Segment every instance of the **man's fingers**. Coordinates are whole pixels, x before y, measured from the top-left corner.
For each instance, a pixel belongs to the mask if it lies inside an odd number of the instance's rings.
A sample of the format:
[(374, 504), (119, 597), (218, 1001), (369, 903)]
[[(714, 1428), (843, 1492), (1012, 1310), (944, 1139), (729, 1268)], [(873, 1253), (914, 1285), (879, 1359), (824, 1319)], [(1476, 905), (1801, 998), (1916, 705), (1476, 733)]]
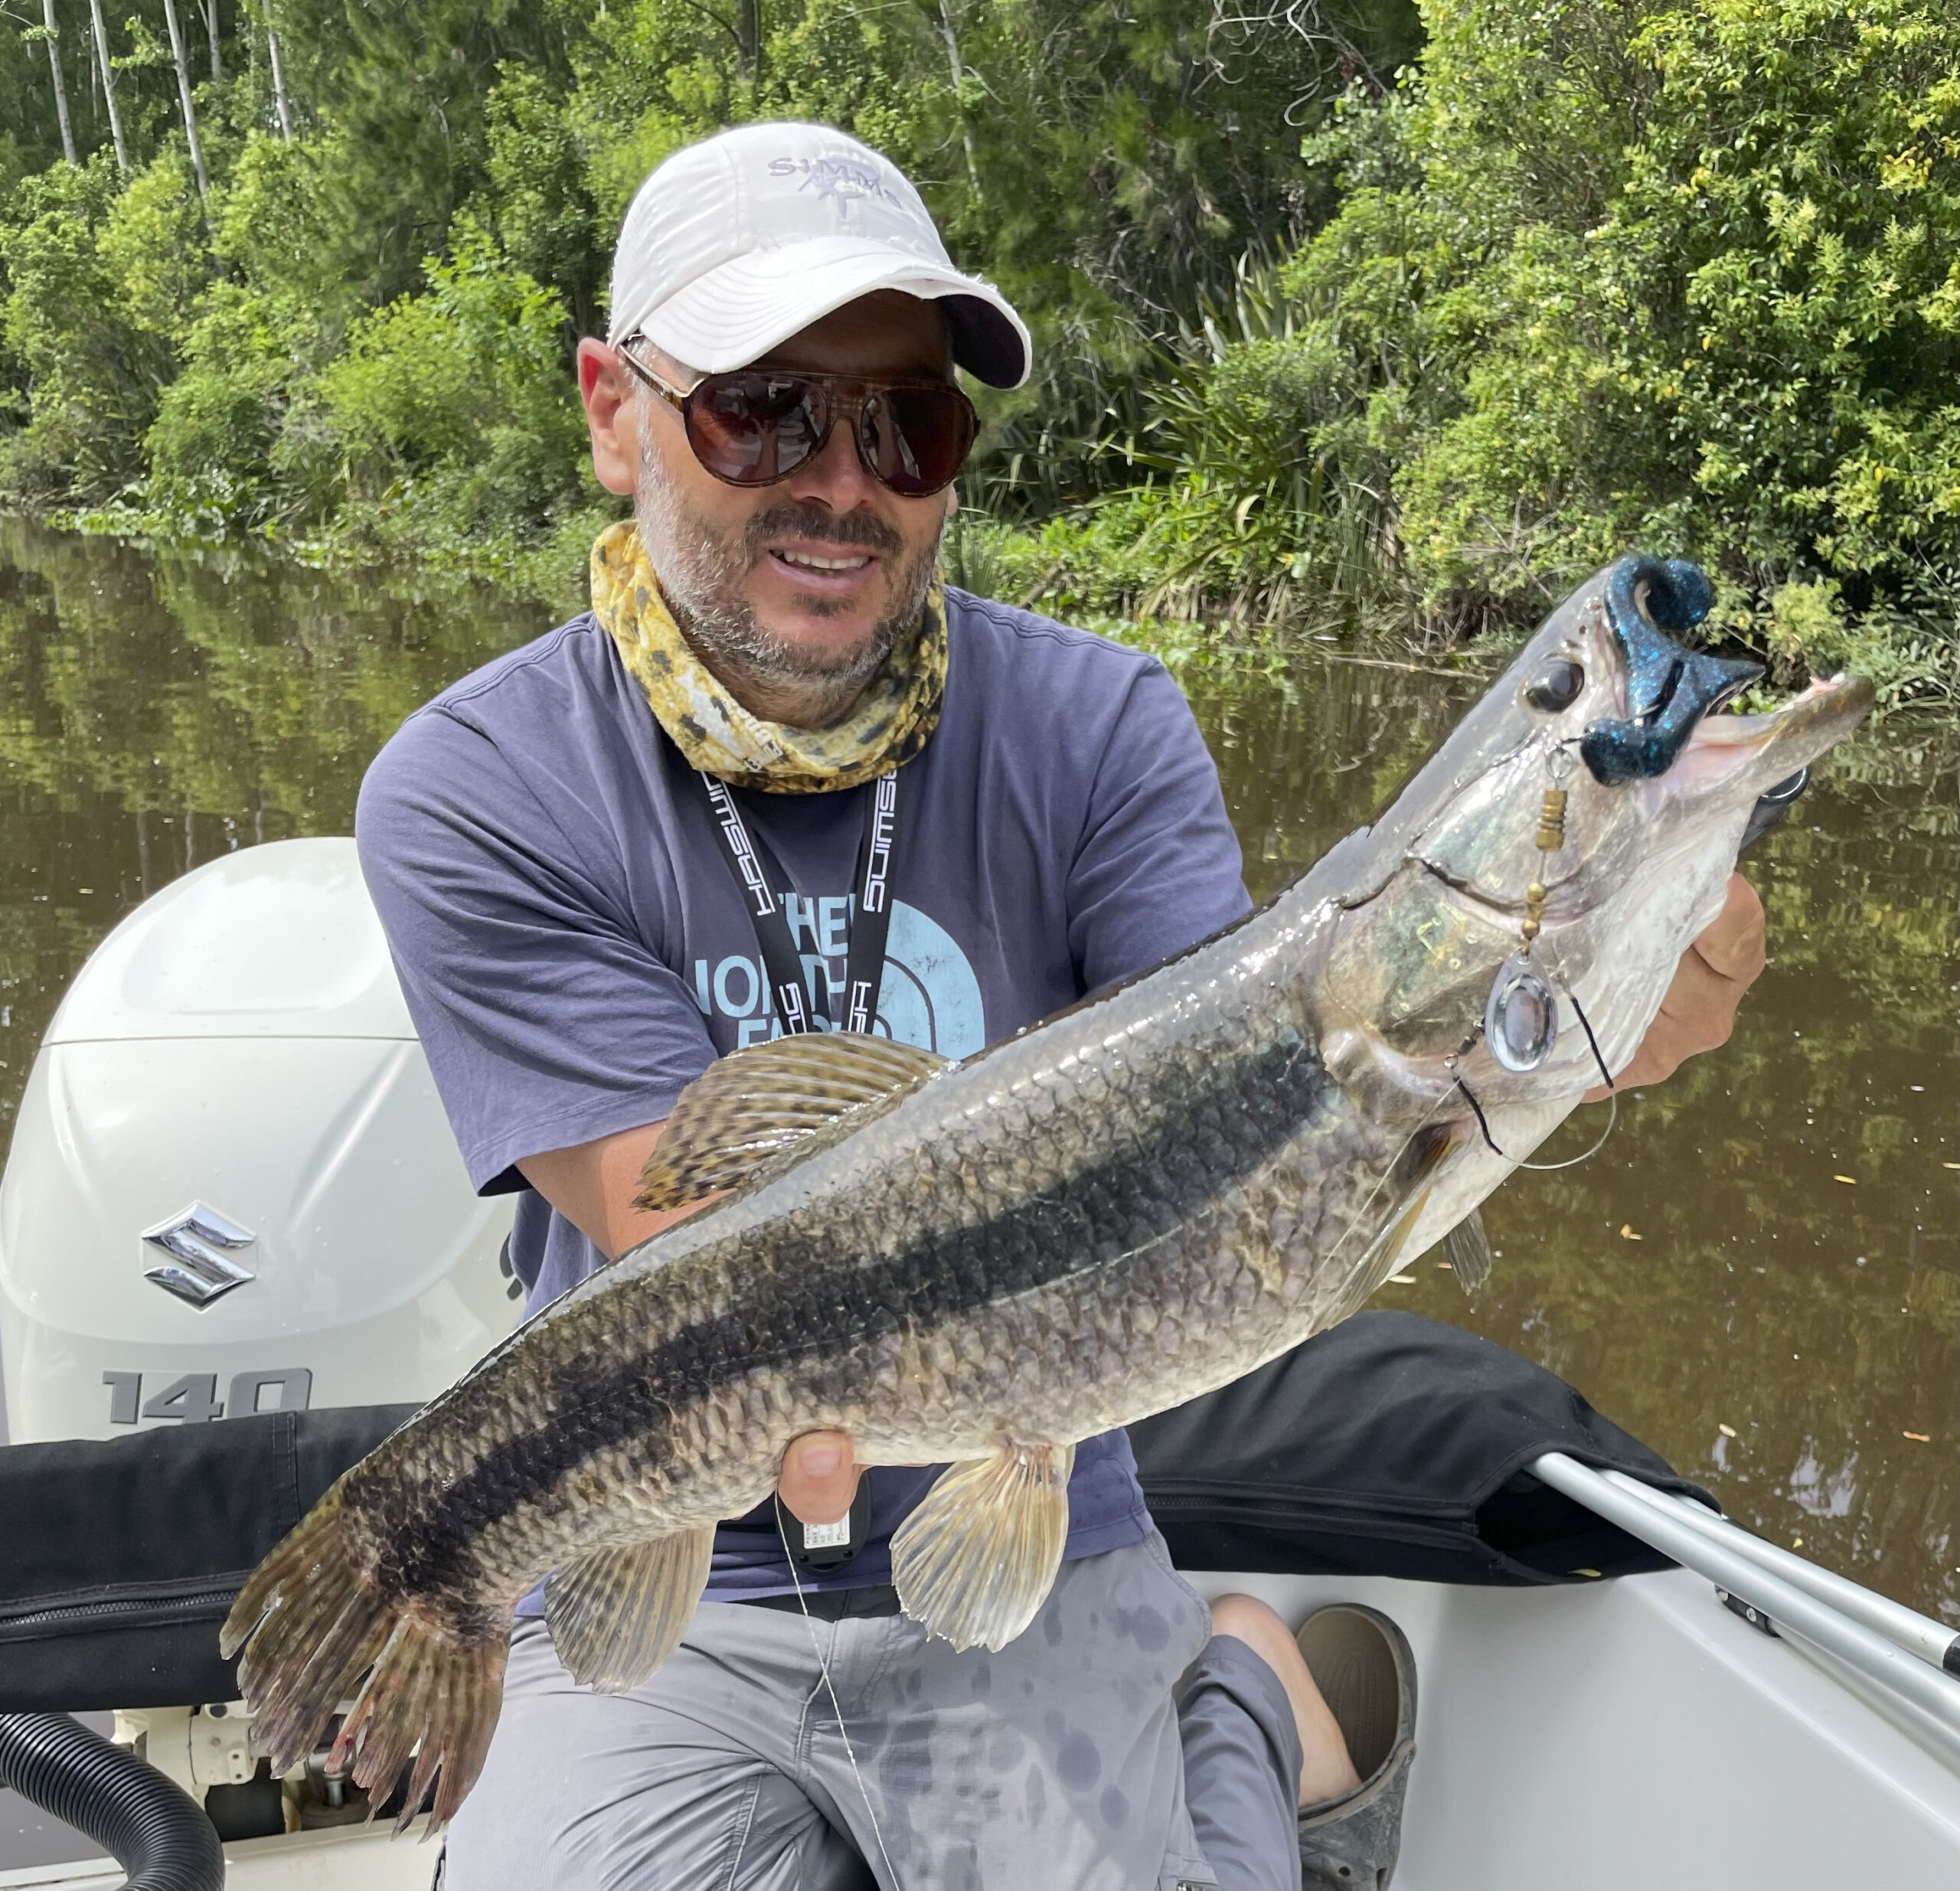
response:
[(779, 1492), (784, 1507), (802, 1521), (816, 1524), (837, 1521), (847, 1514), (854, 1497), (858, 1475), (848, 1434), (837, 1431), (819, 1431), (804, 1435), (792, 1441), (785, 1452), (779, 1480)]
[(1683, 1057), (1725, 1043), (1732, 1032), (1736, 1008), (1746, 986), (1743, 982), (1711, 968), (1697, 952), (1690, 951), (1680, 961), (1652, 1029), (1667, 1027), (1685, 1043)]
[(1738, 1005), (1753, 977), (1732, 976), (1717, 968), (1702, 955), (1698, 942), (1679, 962), (1661, 1005), (1631, 1063), (1616, 1080), (1621, 1089), (1635, 1089), (1667, 1079), (1687, 1057), (1723, 1045), (1732, 1034)]
[(1751, 884), (1740, 874), (1730, 875), (1722, 913), (1694, 942), (1690, 952), (1717, 974), (1746, 986), (1751, 985), (1765, 967), (1766, 951), (1766, 929), (1762, 904)]
[[(1680, 1024), (1664, 1013), (1658, 1016), (1639, 1047), (1633, 1060), (1616, 1079), (1616, 1088), (1623, 1092), (1665, 1081), (1697, 1047), (1690, 1044)], [(1597, 1087), (1586, 1098), (1587, 1101), (1602, 1100), (1609, 1092)]]

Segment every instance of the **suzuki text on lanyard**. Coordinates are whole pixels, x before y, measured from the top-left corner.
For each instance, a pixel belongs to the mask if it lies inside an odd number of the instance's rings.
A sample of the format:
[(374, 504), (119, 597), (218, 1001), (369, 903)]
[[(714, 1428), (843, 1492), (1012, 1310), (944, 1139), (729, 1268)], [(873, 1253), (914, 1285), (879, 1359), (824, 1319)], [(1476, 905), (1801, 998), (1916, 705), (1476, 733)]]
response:
[[(719, 835), (745, 898), (784, 1034), (795, 1034), (818, 1028), (811, 1015), (802, 961), (779, 893), (791, 890), (780, 869), (753, 840), (726, 782), (704, 772), (701, 775)], [(871, 783), (855, 875), (855, 910), (850, 927), (847, 958), (846, 1001), (841, 1029), (869, 1034), (875, 1020), (889, 930), (891, 870), (898, 829), (898, 773), (895, 769)]]

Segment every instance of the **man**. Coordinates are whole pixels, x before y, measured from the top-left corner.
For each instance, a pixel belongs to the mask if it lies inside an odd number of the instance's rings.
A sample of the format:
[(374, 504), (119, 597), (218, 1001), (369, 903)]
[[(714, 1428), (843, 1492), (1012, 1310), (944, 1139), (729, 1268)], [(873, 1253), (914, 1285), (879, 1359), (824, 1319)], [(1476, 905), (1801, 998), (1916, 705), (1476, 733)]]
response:
[[(1195, 942), (1246, 910), (1236, 844), (1195, 723), (1161, 665), (1104, 641), (936, 586), (936, 554), (974, 426), (954, 368), (1004, 387), (1027, 377), (1027, 331), (996, 291), (953, 269), (913, 188), (877, 153), (822, 127), (766, 123), (723, 135), (668, 159), (635, 200), (616, 255), (609, 343), (582, 342), (578, 364), (597, 476), (636, 510), (594, 547), (593, 611), (453, 687), (407, 723), (370, 772), (359, 813), (362, 860), (438, 1083), (479, 1188), (522, 1190), (511, 1251), (535, 1308), (667, 1224), (631, 1204), (675, 1099), (716, 1057), (805, 1024), (874, 1027), (958, 1057)], [(1296, 1813), (1361, 1788), (1338, 1727), (1285, 1628), (1248, 1598), (1207, 1611), (1168, 1564), (1119, 1432), (1077, 1448), (1063, 1568), (1035, 1624), (1007, 1650), (956, 1654), (896, 1612), (887, 1543), (933, 1470), (854, 1471), (848, 1437), (808, 1435), (785, 1454), (781, 1502), (720, 1530), (708, 1593), (682, 1646), (647, 1685), (616, 1699), (579, 1690), (557, 1662), (535, 1596), (521, 1609), (497, 1739), (449, 1844), (452, 1891), (496, 1885), (848, 1885), (1141, 1886), (1298, 1884)], [(1677, 1052), (1720, 1037), (1734, 994), (1723, 981), (1688, 989)]]

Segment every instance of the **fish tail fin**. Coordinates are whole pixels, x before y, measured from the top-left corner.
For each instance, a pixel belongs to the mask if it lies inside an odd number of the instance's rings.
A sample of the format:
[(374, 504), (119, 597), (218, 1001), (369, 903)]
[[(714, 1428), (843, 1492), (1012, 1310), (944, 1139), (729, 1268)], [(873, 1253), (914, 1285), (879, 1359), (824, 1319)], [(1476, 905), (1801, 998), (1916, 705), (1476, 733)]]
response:
[(492, 1635), (460, 1638), (451, 1624), (431, 1620), (420, 1611), (404, 1611), (397, 1617), (370, 1676), (334, 1742), (328, 1766), (337, 1770), (351, 1761), (352, 1777), (377, 1808), (408, 1774), (408, 1786), (394, 1827), (398, 1834), (411, 1824), (433, 1785), (430, 1831), (439, 1830), (452, 1819), (481, 1771), (498, 1717), (508, 1645), (508, 1620), (502, 1620)]
[(379, 1594), (351, 1556), (338, 1488), (331, 1491), (250, 1576), (220, 1631), (220, 1649), (227, 1659), (243, 1650), (239, 1670), (240, 1691), (253, 1710), (255, 1742), (270, 1757), (276, 1775), (314, 1751), (342, 1700), (358, 1695), (335, 1742), (328, 1765), (338, 1771), (352, 1758), (354, 1778), (377, 1806), (390, 1794), (420, 1743), (416, 1780), (397, 1829), (411, 1820), (439, 1769), (435, 1823), (447, 1822), (479, 1772), (497, 1719), (508, 1630), (504, 1612), (488, 1612), (469, 1628), (436, 1617), (423, 1599), (394, 1604)]

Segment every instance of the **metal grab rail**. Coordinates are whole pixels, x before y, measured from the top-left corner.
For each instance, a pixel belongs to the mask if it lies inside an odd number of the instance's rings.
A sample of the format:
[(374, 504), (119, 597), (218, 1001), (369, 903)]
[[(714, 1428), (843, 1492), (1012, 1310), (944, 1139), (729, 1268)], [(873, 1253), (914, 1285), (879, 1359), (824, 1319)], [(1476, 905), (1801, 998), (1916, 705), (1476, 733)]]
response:
[(1754, 1535), (1695, 1502), (1642, 1484), (1622, 1472), (1609, 1469), (1599, 1474), (1613, 1484), (1684, 1523), (1713, 1542), (1725, 1544), (1911, 1654), (1949, 1674), (1960, 1674), (1960, 1635), (1948, 1626)]
[(1793, 1647), (1951, 1768), (1960, 1772), (1960, 1683), (1840, 1610), (1740, 1551), (1560, 1453), (1549, 1453), (1532, 1462), (1531, 1474), (1766, 1615)]

